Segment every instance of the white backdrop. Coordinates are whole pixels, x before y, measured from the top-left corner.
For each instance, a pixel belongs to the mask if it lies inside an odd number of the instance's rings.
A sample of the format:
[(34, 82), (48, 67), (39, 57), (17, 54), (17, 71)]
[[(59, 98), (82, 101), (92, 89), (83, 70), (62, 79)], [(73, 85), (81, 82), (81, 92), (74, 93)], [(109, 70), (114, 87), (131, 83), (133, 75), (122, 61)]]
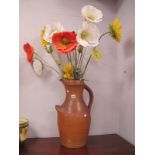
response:
[[(20, 57), (20, 96), (20, 117), (25, 117), (29, 120), (30, 126), (29, 137), (53, 137), (58, 136), (57, 121), (57, 116), (55, 108), (55, 104), (61, 104), (64, 100), (64, 89), (62, 84), (60, 83), (56, 74), (49, 71), (44, 73), (42, 77), (38, 77), (33, 71), (31, 67), (27, 62), (22, 47), (25, 42), (30, 42), (40, 54), (45, 58), (54, 66), (53, 60), (46, 53), (40, 44), (40, 31), (42, 27), (47, 24), (51, 24), (52, 22), (59, 21), (64, 25), (65, 29), (69, 31), (76, 30), (82, 25), (82, 18), (80, 12), (81, 7), (88, 4), (95, 6), (103, 11), (103, 22), (99, 24), (100, 30), (102, 32), (106, 31), (109, 24), (117, 14), (119, 15), (119, 9), (123, 2), (114, 0), (107, 0), (103, 1), (99, 0), (84, 0), (86, 1), (74, 0), (70, 1), (64, 0), (20, 0), (20, 47), (19, 51)], [(87, 84), (93, 89), (95, 98), (91, 113), (92, 121), (89, 135), (94, 135), (114, 133), (118, 133), (125, 137), (128, 140), (134, 143), (134, 134), (133, 132), (126, 136), (122, 132), (119, 124), (122, 115), (120, 117), (120, 107), (125, 100), (122, 100), (122, 93), (119, 88), (122, 86), (121, 80), (122, 76), (128, 80), (128, 74), (124, 77), (124, 68), (120, 68), (120, 62), (119, 49), (116, 42), (109, 37), (105, 37), (101, 42), (100, 47), (103, 52), (103, 60), (98, 63), (91, 62), (91, 63), (88, 69), (86, 77), (88, 80)], [(126, 96), (135, 89), (133, 86), (129, 92), (128, 85), (122, 90), (126, 92)], [(134, 119), (128, 121), (132, 124), (134, 123)], [(129, 70), (133, 71), (133, 68), (126, 68)], [(87, 95), (85, 92), (85, 99), (87, 99)], [(131, 100), (133, 106), (135, 101)], [(126, 127), (130, 130), (130, 126)], [(127, 105), (132, 105), (126, 102)], [(129, 100), (127, 96), (126, 101)]]

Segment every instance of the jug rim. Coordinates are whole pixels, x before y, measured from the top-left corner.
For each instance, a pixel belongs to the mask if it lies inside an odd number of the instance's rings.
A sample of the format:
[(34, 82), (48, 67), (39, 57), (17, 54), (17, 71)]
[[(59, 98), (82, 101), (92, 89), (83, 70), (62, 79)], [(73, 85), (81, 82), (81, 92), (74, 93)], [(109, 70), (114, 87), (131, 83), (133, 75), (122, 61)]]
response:
[(73, 79), (69, 80), (71, 79), (66, 79), (63, 78), (59, 80), (64, 83), (66, 85), (84, 85), (84, 79), (78, 80), (71, 80)]

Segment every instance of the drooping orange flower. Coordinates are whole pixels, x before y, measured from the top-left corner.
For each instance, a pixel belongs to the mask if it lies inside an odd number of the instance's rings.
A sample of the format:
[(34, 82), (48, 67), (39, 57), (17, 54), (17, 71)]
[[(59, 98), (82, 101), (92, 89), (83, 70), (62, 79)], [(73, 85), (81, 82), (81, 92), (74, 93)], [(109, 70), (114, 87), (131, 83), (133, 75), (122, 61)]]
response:
[(28, 43), (24, 44), (23, 46), (25, 53), (26, 51), (28, 63), (29, 61), (31, 63), (33, 60), (33, 56), (34, 50), (32, 46)]
[(74, 32), (59, 32), (53, 35), (55, 36), (52, 37), (52, 41), (58, 51), (58, 52), (63, 53), (65, 54), (73, 51), (76, 47), (78, 43), (77, 44), (76, 35)]

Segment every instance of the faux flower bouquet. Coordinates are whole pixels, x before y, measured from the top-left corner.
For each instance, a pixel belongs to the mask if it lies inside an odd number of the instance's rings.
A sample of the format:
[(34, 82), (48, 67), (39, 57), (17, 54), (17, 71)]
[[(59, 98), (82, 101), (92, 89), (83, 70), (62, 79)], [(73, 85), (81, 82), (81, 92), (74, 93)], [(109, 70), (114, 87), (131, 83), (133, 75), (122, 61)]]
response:
[[(97, 23), (102, 21), (103, 16), (102, 12), (93, 6), (87, 5), (82, 8), (81, 11), (82, 16), (84, 19), (82, 26), (79, 30), (72, 32), (68, 31), (64, 31), (63, 27), (60, 23), (56, 23), (49, 25), (44, 26), (41, 32), (41, 43), (45, 49), (49, 54), (53, 56), (53, 58), (59, 69), (58, 70), (51, 66), (36, 53), (33, 47), (29, 43), (25, 43), (23, 47), (27, 55), (27, 59), (32, 65), (35, 72), (39, 75), (41, 75), (44, 68), (48, 67), (55, 71), (61, 78), (77, 80), (84, 79), (84, 76), (89, 63), (92, 58), (98, 61), (101, 59), (102, 55), (101, 51), (97, 47), (102, 37), (106, 35), (109, 35), (118, 42), (120, 41), (121, 37), (122, 29), (121, 24), (118, 18), (115, 18), (113, 22), (109, 26), (109, 30), (101, 35), (97, 27)], [(85, 53), (89, 51), (89, 56), (87, 60), (85, 58)], [(91, 47), (91, 51), (86, 50), (88, 46)], [(66, 60), (62, 60), (63, 56)]]

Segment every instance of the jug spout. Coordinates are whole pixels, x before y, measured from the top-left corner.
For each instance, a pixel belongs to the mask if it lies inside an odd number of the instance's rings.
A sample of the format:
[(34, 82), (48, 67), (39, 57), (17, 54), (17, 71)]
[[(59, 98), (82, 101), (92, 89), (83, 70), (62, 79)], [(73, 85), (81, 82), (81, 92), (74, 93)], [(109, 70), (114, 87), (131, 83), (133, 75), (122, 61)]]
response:
[(56, 105), (55, 108), (58, 113), (61, 109), (61, 106), (60, 105)]

